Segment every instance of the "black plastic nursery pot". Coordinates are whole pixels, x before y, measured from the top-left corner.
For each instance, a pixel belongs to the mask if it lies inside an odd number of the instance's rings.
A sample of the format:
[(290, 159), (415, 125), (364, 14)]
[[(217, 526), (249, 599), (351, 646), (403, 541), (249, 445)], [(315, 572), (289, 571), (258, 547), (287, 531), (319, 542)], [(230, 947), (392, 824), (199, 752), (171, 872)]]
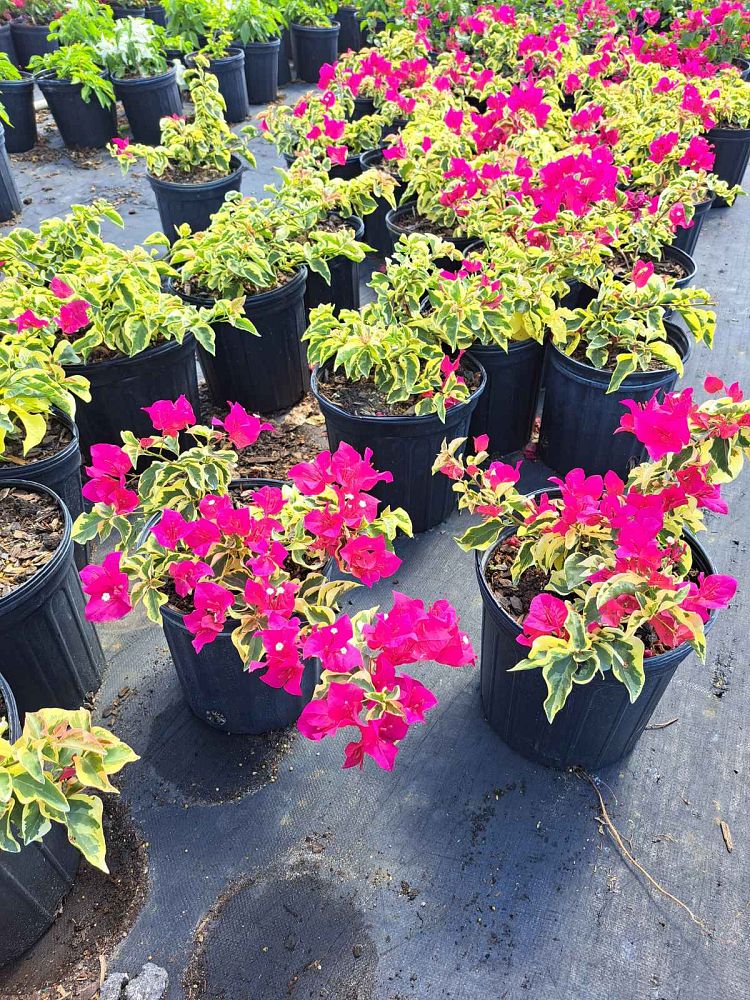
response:
[[(394, 245), (394, 236), (386, 222), (386, 218), (392, 207), (384, 198), (378, 198), (376, 210), (364, 218), (365, 227), (364, 236), (365, 242), (377, 250), (380, 255), (387, 256), (393, 253)], [(383, 154), (382, 149), (373, 149), (360, 154), (360, 162), (362, 171), (372, 168), (380, 168), (383, 163)], [(395, 193), (398, 202), (404, 189), (404, 184), (399, 184)]]
[[(386, 215), (386, 224), (395, 244), (401, 236), (417, 231), (412, 225), (407, 224), (407, 219), (413, 219), (416, 215), (416, 203), (415, 199), (410, 200), (389, 211)], [(474, 236), (460, 236), (440, 234), (443, 239), (452, 244), (461, 252), (465, 252), (471, 244), (477, 242)], [(438, 262), (447, 270), (459, 270), (460, 262), (447, 259)]]
[(18, 193), (5, 144), (5, 130), (0, 124), (0, 221), (7, 221), (21, 213), (22, 209), (21, 201)]
[(116, 97), (123, 105), (133, 138), (136, 142), (151, 145), (158, 145), (161, 140), (160, 120), (164, 117), (182, 114), (183, 109), (182, 100), (176, 78), (176, 70), (173, 66), (165, 73), (154, 76), (130, 79), (112, 79)]
[(34, 80), (30, 73), (22, 72), (22, 80), (0, 80), (0, 103), (4, 106), (11, 124), (5, 126), (5, 145), (8, 152), (17, 153), (28, 151), (36, 145), (37, 135), (36, 117), (34, 106)]
[(343, 5), (338, 8), (335, 17), (340, 26), (338, 41), (338, 50), (340, 54), (349, 50), (358, 51), (363, 47), (363, 39), (360, 24), (360, 17), (357, 7), (353, 5)]
[[(493, 550), (476, 554), (476, 569), (483, 606), (480, 684), (482, 710), (489, 724), (507, 745), (526, 758), (549, 767), (563, 769), (578, 765), (591, 771), (614, 764), (632, 752), (678, 667), (693, 652), (688, 643), (645, 660), (645, 684), (639, 697), (631, 704), (625, 686), (608, 672), (604, 677), (598, 676), (586, 685), (575, 685), (565, 704), (552, 723), (548, 722), (543, 706), (547, 691), (541, 670), (509, 672), (511, 668), (527, 656), (528, 649), (515, 641), (523, 629), (497, 602), (485, 578), (485, 569)], [(715, 572), (708, 556), (698, 542), (691, 538), (694, 566), (708, 574)], [(500, 539), (508, 538), (516, 529), (510, 528)], [(706, 632), (712, 626), (715, 615), (705, 625)]]
[[(360, 309), (360, 290), (359, 263), (341, 255), (328, 260), (331, 281), (330, 285), (318, 274), (311, 272), (308, 276), (305, 294), (305, 304), (307, 313), (316, 306), (326, 303), (332, 304), (337, 315), (341, 309)], [(355, 238), (360, 241), (364, 233), (364, 221), (353, 215), (346, 220), (354, 230)]]
[(25, 491), (43, 493), (55, 499), (64, 520), (64, 534), (59, 546), (50, 559), (34, 576), (0, 600), (0, 644), (3, 674), (13, 691), (21, 717), (28, 712), (51, 706), (74, 710), (79, 708), (98, 687), (104, 666), (104, 658), (94, 626), (85, 619), (83, 597), (74, 560), (74, 544), (71, 536), (72, 522), (69, 512), (58, 496), (45, 486), (18, 478), (2, 482), (3, 489), (16, 487)]
[(363, 97), (354, 97), (354, 109), (350, 117), (352, 121), (356, 121), (374, 114), (376, 110), (373, 99)]
[[(750, 129), (738, 129), (717, 127), (710, 130), (707, 135), (708, 141), (714, 146), (715, 158), (712, 172), (729, 185), (733, 186), (741, 183), (750, 158)], [(713, 207), (726, 207), (727, 203), (724, 199), (717, 196), (714, 200)]]
[(177, 226), (188, 222), (193, 232), (202, 231), (208, 227), (212, 215), (221, 207), (228, 192), (240, 190), (243, 171), (245, 167), (237, 157), (231, 156), (231, 172), (226, 176), (210, 182), (191, 184), (164, 180), (147, 173), (147, 178), (154, 191), (163, 232), (172, 242), (175, 238)]
[[(63, 501), (69, 512), (73, 521), (83, 512), (83, 499), (81, 491), (81, 456), (78, 429), (74, 422), (62, 413), (56, 412), (54, 417), (70, 431), (71, 440), (62, 450), (55, 455), (20, 466), (16, 465), (0, 465), (0, 489), (5, 481), (14, 480), (22, 476), (24, 480), (40, 484), (51, 490)], [(85, 552), (83, 547), (76, 546), (77, 563), (80, 567), (84, 564)]]
[(116, 20), (128, 18), (144, 18), (146, 9), (145, 5), (141, 6), (128, 6), (107, 1), (112, 11), (113, 17)]
[(5, 53), (14, 65), (18, 65), (18, 58), (16, 53), (11, 30), (11, 22), (9, 21), (0, 26), (0, 52)]
[[(52, 824), (52, 828), (42, 841), (30, 844), (15, 854), (0, 851), (0, 967), (18, 958), (34, 944), (50, 926), (58, 912), (60, 904), (72, 885), (79, 866), (80, 854), (69, 842), (65, 830), (60, 824)], [(14, 742), (21, 736), (21, 727), (13, 695), (6, 681), (0, 675), (0, 698), (4, 702), (8, 725), (6, 738)]]
[(312, 374), (311, 389), (325, 418), (329, 445), (333, 452), (343, 440), (362, 453), (367, 448), (373, 449), (373, 466), (382, 471), (390, 471), (393, 475), (393, 483), (381, 483), (372, 491), (384, 505), (404, 508), (411, 518), (414, 531), (421, 532), (436, 526), (446, 519), (456, 506), (456, 497), (448, 477), (438, 474), (433, 476), (431, 470), (443, 441), (467, 436), (472, 416), (486, 385), (486, 373), (474, 359), (467, 358), (467, 363), (481, 374), (481, 382), (467, 402), (448, 408), (445, 424), (434, 414), (419, 416), (360, 416), (349, 413), (325, 396), (325, 385), (328, 369), (315, 369)]
[[(674, 388), (678, 375), (673, 369), (639, 372), (627, 377), (616, 392), (606, 393), (612, 373), (568, 357), (549, 343), (545, 376), (545, 394), (539, 440), (539, 454), (545, 463), (562, 475), (579, 466), (588, 474), (603, 474), (610, 469), (625, 479), (633, 467), (643, 460), (646, 451), (634, 435), (624, 432), (615, 434), (622, 416), (627, 412), (621, 401), (628, 399), (646, 403), (656, 391), (661, 396)], [(681, 328), (667, 321), (668, 340), (685, 361), (691, 354), (691, 341)]]
[(57, 79), (49, 70), (36, 75), (35, 79), (45, 99), (66, 147), (72, 149), (105, 148), (116, 133), (116, 107), (114, 102), (108, 107), (103, 107), (95, 96), (91, 95), (89, 101), (83, 101), (81, 85), (70, 81)]
[(166, 25), (166, 12), (164, 6), (160, 3), (153, 4), (146, 4), (144, 17), (160, 26), (165, 27)]
[(335, 63), (338, 57), (338, 40), (340, 29), (338, 22), (333, 21), (330, 26), (321, 27), (300, 25), (292, 23), (290, 27), (293, 55), (298, 78), (305, 82), (317, 85), (321, 67), (325, 64)]
[(678, 229), (671, 247), (678, 249), (691, 256), (693, 255), (706, 218), (713, 206), (714, 196), (696, 205), (691, 227)]
[(278, 85), (282, 86), (292, 81), (292, 71), (291, 66), (292, 58), (291, 35), (288, 27), (282, 28), (278, 58)]
[[(244, 54), (244, 65), (243, 69), (246, 89), (247, 99), (251, 105), (265, 104), (276, 100), (279, 84), (290, 82), (291, 77), (288, 61), (282, 52), (283, 48), (280, 37), (264, 42), (250, 42), (242, 46)], [(287, 67), (286, 79), (281, 79), (282, 63)]]
[(91, 402), (77, 404), (76, 421), (80, 436), (80, 445), (84, 460), (88, 460), (91, 445), (99, 443), (121, 444), (120, 430), (129, 429), (141, 438), (154, 432), (149, 418), (142, 408), (160, 399), (176, 400), (183, 393), (190, 402), (197, 416), (200, 411), (195, 354), (195, 340), (189, 333), (180, 344), (175, 341), (169, 341), (143, 351), (132, 358), (124, 357), (74, 366), (66, 366), (66, 372), (85, 376), (90, 382)]
[[(298, 696), (271, 687), (263, 682), (258, 673), (245, 671), (231, 639), (231, 632), (236, 623), (230, 621), (214, 641), (196, 653), (192, 645), (193, 636), (184, 625), (184, 615), (165, 605), (161, 610), (165, 636), (185, 699), (196, 717), (214, 728), (230, 733), (258, 735), (291, 726), (299, 717), (304, 707), (311, 699), (321, 673), (318, 661), (307, 661), (301, 684), (302, 694)], [(282, 481), (261, 479), (241, 479), (236, 483), (248, 489), (283, 485)]]
[(24, 70), (28, 69), (29, 62), (34, 55), (42, 55), (60, 48), (56, 39), (51, 40), (47, 37), (49, 33), (49, 25), (28, 24), (16, 19), (11, 22), (11, 36), (19, 67)]
[(507, 352), (499, 347), (476, 345), (470, 349), (469, 356), (481, 364), (487, 375), (487, 384), (472, 417), (469, 433), (471, 437), (483, 434), (489, 435), (489, 451), (493, 454), (505, 455), (522, 449), (529, 441), (536, 412), (544, 357), (544, 346), (533, 340), (509, 343)]
[[(227, 122), (234, 124), (244, 121), (248, 117), (249, 111), (245, 70), (245, 52), (239, 42), (227, 50), (229, 55), (211, 60), (209, 66), (209, 72), (216, 76), (220, 92), (224, 99), (226, 107), (224, 115)], [(186, 57), (186, 62), (188, 66), (194, 65), (195, 53)]]
[[(210, 355), (198, 344), (198, 355), (214, 404), (223, 408), (230, 402), (238, 402), (253, 412), (270, 413), (295, 406), (303, 396), (309, 384), (309, 372), (301, 337), (306, 327), (304, 300), (307, 269), (302, 266), (291, 280), (277, 288), (245, 298), (245, 314), (255, 324), (260, 337), (221, 322), (215, 325), (215, 355)], [(205, 297), (180, 295), (193, 305), (210, 305), (214, 300)]]

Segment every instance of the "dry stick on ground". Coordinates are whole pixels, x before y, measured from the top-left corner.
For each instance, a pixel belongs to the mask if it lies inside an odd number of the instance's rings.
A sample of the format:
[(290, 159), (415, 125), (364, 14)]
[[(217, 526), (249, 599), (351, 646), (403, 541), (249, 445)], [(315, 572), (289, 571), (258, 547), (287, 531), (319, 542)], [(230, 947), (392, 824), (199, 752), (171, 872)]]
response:
[(646, 730), (661, 730), (667, 728), (672, 725), (679, 721), (679, 717), (675, 717), (671, 719), (661, 723), (657, 723), (650, 725), (646, 725)]
[(701, 919), (697, 917), (687, 904), (666, 889), (639, 863), (625, 844), (622, 837), (613, 822), (607, 810), (606, 805), (599, 789), (591, 775), (583, 768), (577, 767), (572, 770), (591, 785), (597, 797), (601, 814), (600, 818), (621, 853), (630, 865), (646, 879), (649, 884), (661, 894), (684, 910), (693, 922), (709, 937), (713, 937), (713, 932)]

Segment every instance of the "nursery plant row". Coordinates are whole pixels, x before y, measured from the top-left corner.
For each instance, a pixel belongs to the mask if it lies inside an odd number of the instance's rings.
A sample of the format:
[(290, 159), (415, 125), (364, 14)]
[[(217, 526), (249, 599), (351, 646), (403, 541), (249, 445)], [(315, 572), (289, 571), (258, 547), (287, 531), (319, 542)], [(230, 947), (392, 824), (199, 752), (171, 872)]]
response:
[[(129, 250), (105, 239), (104, 224), (123, 225), (112, 203), (75, 204), (33, 230), (18, 226), (0, 236), (0, 638), (4, 652), (0, 690), (0, 897), (0, 965), (18, 956), (43, 933), (84, 858), (105, 869), (101, 794), (116, 791), (109, 777), (137, 760), (136, 752), (93, 721), (85, 705), (106, 669), (95, 625), (123, 618), (139, 605), (165, 636), (185, 699), (198, 719), (230, 734), (259, 734), (294, 725), (307, 740), (341, 739), (344, 767), (394, 767), (410, 728), (437, 704), (433, 692), (409, 671), (418, 663), (480, 670), (481, 711), (502, 740), (527, 758), (552, 767), (604, 768), (632, 752), (680, 663), (693, 652), (706, 657), (706, 635), (737, 590), (699, 541), (707, 513), (728, 514), (721, 488), (738, 477), (750, 448), (750, 408), (740, 389), (707, 373), (702, 387), (676, 387), (691, 350), (723, 336), (692, 256), (708, 212), (734, 203), (750, 154), (750, 85), (746, 81), (750, 11), (731, 1), (666, 19), (655, 9), (416, 5), (340, 9), (294, 2), (287, 10), (243, 0), (231, 7), (170, 0), (160, 7), (120, 7), (81, 0), (47, 25), (51, 8), (32, 0), (7, 25), (0, 92), (16, 151), (36, 142), (31, 88), (38, 83), (67, 146), (105, 146), (124, 171), (144, 161), (163, 229)], [(484, 611), (481, 637), (466, 634), (452, 605), (437, 594), (431, 604), (394, 590), (390, 606), (346, 614), (348, 593), (395, 576), (401, 564), (398, 539), (439, 526), (457, 507), (471, 515), (456, 545), (473, 552)], [(285, 480), (244, 479), (238, 469), (277, 415), (310, 391), (324, 416), (330, 448), (292, 466)], [(250, 143), (261, 137), (274, 145), (288, 165), (259, 198), (241, 194), (242, 172), (255, 166)], [(296, 72), (317, 86), (292, 105), (274, 103), (236, 133), (251, 104), (272, 101), (290, 69), (283, 36), (289, 28)], [(556, 474), (543, 492), (519, 493), (521, 457), (542, 459)], [(361, 305), (359, 266), (369, 254), (384, 258)], [(219, 418), (202, 415), (197, 361)], [(131, 135), (116, 136), (115, 100), (123, 102)]]

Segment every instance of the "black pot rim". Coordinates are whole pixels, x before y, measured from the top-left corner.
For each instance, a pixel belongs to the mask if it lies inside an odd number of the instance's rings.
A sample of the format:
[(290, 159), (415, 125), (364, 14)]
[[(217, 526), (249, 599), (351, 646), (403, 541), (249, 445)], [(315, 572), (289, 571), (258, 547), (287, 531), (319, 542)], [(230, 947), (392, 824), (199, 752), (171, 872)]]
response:
[[(337, 414), (345, 417), (349, 420), (365, 422), (376, 422), (382, 426), (401, 423), (407, 419), (412, 426), (424, 426), (440, 418), (434, 413), (415, 415), (359, 415), (350, 413), (324, 395), (318, 384), (318, 377), (320, 366), (315, 365), (311, 373), (311, 382), (310, 389), (324, 413), (326, 408)], [(468, 353), (464, 356), (473, 364), (481, 376), (480, 384), (465, 401), (447, 409), (446, 414), (446, 423), (449, 416), (460, 413), (466, 407), (473, 405), (485, 389), (487, 381), (487, 375), (481, 363), (475, 359), (470, 357)], [(330, 371), (330, 365), (328, 361), (322, 366), (325, 371)]]
[(289, 28), (304, 32), (307, 31), (323, 33), (331, 33), (340, 29), (340, 23), (332, 18), (330, 26), (312, 26), (297, 24), (295, 21), (290, 23)]
[(164, 180), (148, 172), (146, 176), (153, 187), (158, 188), (160, 187), (171, 191), (201, 191), (223, 186), (245, 171), (246, 167), (243, 161), (233, 153), (229, 164), (236, 164), (235, 169), (225, 176), (212, 181), (200, 183), (184, 183)]
[(124, 89), (136, 89), (151, 83), (156, 83), (166, 81), (175, 77), (176, 73), (176, 66), (170, 66), (166, 72), (150, 76), (145, 76), (134, 78), (117, 78), (113, 76), (111, 78), (112, 83), (119, 88)]
[[(386, 214), (386, 226), (396, 235), (409, 235), (414, 231), (400, 228), (398, 224), (398, 219), (410, 211), (414, 210), (414, 214), (418, 217), (425, 218), (416, 211), (417, 202), (417, 198), (412, 198), (402, 203), (395, 208), (391, 208)], [(443, 237), (439, 237), (447, 242), (456, 241), (468, 241), (469, 245), (473, 242), (477, 242), (476, 237), (467, 235), (455, 235), (450, 239)], [(467, 249), (464, 249), (460, 252), (465, 253)]]
[(8, 724), (8, 729), (5, 735), (11, 744), (17, 741), (21, 734), (21, 726), (16, 704), (11, 688), (5, 679), (0, 673), (0, 695), (2, 695), (6, 710), (6, 720)]
[(236, 39), (233, 43), (233, 46), (245, 49), (256, 49), (260, 50), (265, 49), (275, 49), (280, 47), (281, 43), (281, 37), (277, 36), (263, 41), (254, 41), (242, 42)]
[(22, 14), (17, 17), (12, 19), (10, 23), (11, 29), (23, 31), (30, 30), (38, 30), (45, 29), (49, 32), (50, 23), (40, 24), (31, 23), (23, 19), (24, 15)]
[[(233, 42), (226, 50), (228, 54), (222, 57), (214, 58), (209, 61), (209, 72), (211, 67), (228, 65), (237, 62), (244, 61), (245, 56), (242, 44)], [(195, 56), (199, 54), (197, 51), (188, 54), (184, 57), (187, 65), (193, 65)]]
[(692, 280), (697, 272), (697, 266), (693, 257), (685, 251), (680, 248), (671, 245), (663, 246), (662, 254), (664, 259), (671, 259), (678, 262), (688, 269), (685, 275), (682, 279), (678, 279), (678, 282), (688, 282)]
[(706, 137), (710, 142), (712, 138), (728, 141), (746, 142), (750, 140), (750, 127), (746, 128), (733, 128), (717, 125), (711, 129), (706, 133)]
[(35, 82), (34, 75), (28, 71), (18, 69), (23, 79), (19, 80), (0, 80), (0, 90), (7, 88), (15, 88), (19, 89), (24, 88), (32, 88)]
[(63, 536), (51, 557), (33, 576), (0, 600), (0, 616), (13, 610), (33, 593), (38, 590), (57, 569), (67, 556), (72, 546), (72, 518), (66, 506), (55, 492), (42, 484), (18, 478), (3, 481), (2, 488), (17, 487), (30, 491), (43, 493), (54, 499), (63, 518)]
[[(599, 369), (588, 363), (581, 362), (567, 355), (549, 340), (550, 362), (562, 365), (572, 371), (576, 377), (603, 384), (611, 379), (613, 370), (607, 369)], [(651, 382), (656, 383), (662, 379), (665, 373), (674, 370), (666, 367), (649, 372), (637, 371), (625, 377), (621, 385), (621, 389), (630, 389), (635, 388), (637, 382), (642, 380), (647, 387)], [(664, 325), (668, 334), (672, 331), (676, 331), (687, 344), (687, 349), (682, 358), (683, 362), (687, 361), (692, 353), (693, 343), (689, 336), (678, 325), (664, 319)]]
[[(308, 270), (305, 265), (298, 265), (295, 269), (295, 274), (293, 278), (282, 285), (253, 295), (246, 295), (245, 310), (250, 303), (262, 305), (271, 300), (284, 291), (292, 292), (307, 279)], [(215, 304), (217, 298), (210, 294), (200, 295), (184, 293), (173, 287), (172, 279), (168, 279), (168, 286), (174, 293), (189, 303), (209, 306)]]
[[(52, 471), (60, 464), (64, 464), (80, 448), (78, 428), (74, 421), (61, 411), (54, 407), (51, 415), (66, 427), (72, 435), (71, 441), (60, 451), (56, 454), (23, 466), (23, 470), (32, 470), (36, 473), (44, 473)], [(0, 488), (7, 481), (0, 475)], [(22, 472), (20, 466), (15, 476), (10, 478), (18, 478), (18, 472)]]
[[(499, 354), (504, 356), (516, 353), (530, 351), (533, 349), (544, 350), (544, 344), (530, 337), (524, 340), (508, 342), (507, 350), (501, 346), (496, 344), (482, 344), (477, 342), (467, 349), (467, 354), (473, 355), (492, 354)], [(477, 360), (481, 363), (482, 361), (481, 355)]]
[[(41, 90), (45, 87), (56, 87), (62, 89), (70, 89), (81, 90), (83, 85), (70, 80), (58, 78), (52, 70), (42, 70), (35, 74), (32, 74), (35, 82), (39, 85)], [(102, 71), (99, 75), (103, 80), (109, 77), (106, 71)]]
[(155, 358), (172, 351), (176, 352), (192, 342), (194, 345), (194, 335), (188, 331), (181, 342), (170, 340), (144, 350), (132, 356), (126, 357), (118, 357), (101, 361), (90, 362), (74, 365), (64, 365), (66, 371), (85, 374), (89, 372), (107, 370), (127, 365), (147, 359)]
[[(504, 610), (495, 597), (484, 576), (485, 567), (498, 545), (517, 530), (514, 525), (504, 530), (496, 543), (487, 550), (475, 552), (475, 568), (483, 604), (499, 614), (509, 631), (521, 636), (523, 630), (522, 626)], [(686, 654), (687, 642), (656, 656), (644, 658), (644, 669), (652, 671), (671, 666), (675, 659), (681, 660)], [(704, 560), (711, 573), (715, 573), (715, 567), (707, 552), (694, 535), (686, 531), (685, 538), (694, 553)], [(708, 621), (704, 623), (705, 634), (714, 626), (718, 611), (711, 609)], [(548, 490), (537, 490), (528, 495), (535, 498), (545, 493), (552, 497), (559, 494), (559, 490), (554, 487)], [(603, 679), (616, 680), (608, 673)]]

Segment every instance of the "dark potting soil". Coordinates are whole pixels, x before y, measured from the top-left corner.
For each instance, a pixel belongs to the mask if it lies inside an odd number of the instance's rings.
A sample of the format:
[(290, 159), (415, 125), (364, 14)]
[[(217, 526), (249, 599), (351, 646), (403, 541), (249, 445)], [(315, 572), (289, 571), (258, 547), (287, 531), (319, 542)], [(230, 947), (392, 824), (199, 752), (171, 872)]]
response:
[(101, 973), (106, 971), (108, 958), (133, 925), (146, 897), (148, 886), (148, 868), (147, 849), (122, 800), (114, 796), (103, 796), (108, 875), (82, 861), (76, 880), (53, 925), (34, 947), (17, 961), (6, 966), (0, 971), (0, 1000), (54, 1000), (59, 997), (74, 1000), (94, 1000), (98, 995)]
[[(570, 357), (579, 363), (593, 367), (593, 363), (588, 357), (586, 353), (586, 343), (580, 342)], [(612, 345), (610, 349), (610, 356), (608, 362), (599, 370), (609, 372), (614, 370), (616, 366), (616, 360), (617, 350), (616, 345)], [(649, 363), (646, 370), (650, 372), (663, 371), (668, 370), (668, 366), (658, 359), (652, 358)]]
[(411, 205), (410, 210), (403, 213), (397, 220), (397, 228), (401, 231), (407, 233), (425, 233), (434, 235), (449, 240), (457, 235), (455, 231), (443, 226), (439, 225), (424, 217), (417, 214), (416, 207)]
[(192, 185), (203, 184), (228, 177), (234, 170), (223, 172), (211, 167), (197, 166), (187, 172), (169, 164), (164, 173), (156, 179), (179, 184)]
[[(173, 287), (184, 295), (206, 298), (216, 298), (219, 293), (201, 286), (198, 279), (189, 279), (184, 281), (180, 279), (173, 279)], [(298, 273), (295, 271), (287, 274), (281, 273), (276, 275), (277, 280), (274, 285), (261, 288), (249, 284), (244, 286), (244, 293), (250, 296), (272, 291), (282, 287), (294, 279)]]
[[(496, 547), (485, 568), (485, 578), (498, 604), (514, 620), (521, 625), (529, 612), (533, 599), (545, 590), (549, 581), (549, 575), (533, 565), (521, 575), (517, 583), (513, 583), (511, 576), (511, 567), (518, 553), (517, 538), (506, 541)], [(644, 643), (646, 656), (656, 656), (669, 650), (659, 639), (656, 633), (649, 624), (638, 629), (637, 635)], [(698, 578), (698, 569), (692, 569), (688, 575), (689, 580), (696, 582)]]
[[(255, 444), (239, 452), (238, 477), (268, 478), (285, 480), (289, 468), (303, 461), (309, 461), (318, 453), (328, 447), (324, 419), (314, 398), (308, 394), (295, 407), (263, 418), (274, 426), (273, 432), (264, 432)], [(201, 383), (199, 390), (203, 423), (210, 424), (212, 417), (224, 418), (226, 407), (216, 407), (212, 402), (206, 385)]]
[[(415, 406), (421, 397), (414, 395), (404, 402), (388, 403), (383, 394), (370, 378), (350, 381), (343, 372), (328, 372), (319, 374), (319, 385), (326, 398), (350, 414), (358, 416), (407, 416), (415, 414)], [(475, 390), (481, 382), (481, 376), (474, 370), (461, 368), (458, 373), (464, 379), (471, 391)]]
[[(641, 259), (648, 263), (652, 263), (656, 274), (666, 278), (672, 278), (676, 280), (681, 280), (689, 273), (680, 261), (672, 259), (657, 259), (645, 254)], [(632, 272), (633, 264), (617, 252), (613, 257), (607, 259), (606, 265), (616, 278), (623, 280), (628, 280)]]
[(351, 223), (346, 219), (336, 213), (329, 213), (320, 221), (319, 221), (316, 228), (331, 232), (336, 232), (345, 229), (352, 229)]
[(37, 573), (52, 557), (61, 542), (64, 531), (64, 519), (57, 502), (47, 495), (12, 487), (0, 489), (0, 599), (7, 596)]
[(19, 472), (25, 466), (57, 455), (69, 445), (72, 439), (72, 432), (60, 421), (52, 417), (49, 422), (46, 434), (42, 441), (23, 456), (23, 440), (17, 437), (7, 438), (5, 452), (0, 458), (0, 468), (18, 468)]

